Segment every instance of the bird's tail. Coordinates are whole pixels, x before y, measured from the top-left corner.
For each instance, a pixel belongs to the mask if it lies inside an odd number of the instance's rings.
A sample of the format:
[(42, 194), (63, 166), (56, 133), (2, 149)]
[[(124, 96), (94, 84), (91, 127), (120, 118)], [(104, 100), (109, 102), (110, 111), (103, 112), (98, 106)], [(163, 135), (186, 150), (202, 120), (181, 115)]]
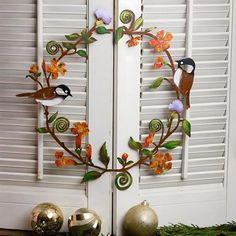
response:
[(190, 95), (188, 92), (186, 95), (186, 109), (189, 109), (190, 107)]
[(18, 97), (30, 97), (28, 98), (33, 97), (34, 93), (23, 93), (15, 95)]

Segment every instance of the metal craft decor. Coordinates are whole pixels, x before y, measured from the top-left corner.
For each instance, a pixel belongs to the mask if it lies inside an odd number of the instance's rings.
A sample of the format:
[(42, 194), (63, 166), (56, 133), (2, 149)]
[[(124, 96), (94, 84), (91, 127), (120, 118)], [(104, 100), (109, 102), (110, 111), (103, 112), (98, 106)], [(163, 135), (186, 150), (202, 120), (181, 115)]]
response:
[[(45, 122), (45, 127), (40, 127), (36, 128), (37, 132), (43, 134), (48, 133), (63, 150), (55, 152), (55, 163), (57, 167), (83, 165), (81, 166), (89, 167), (89, 171), (83, 176), (82, 182), (87, 182), (97, 179), (107, 172), (113, 172), (117, 173), (114, 182), (117, 189), (122, 190), (128, 189), (132, 183), (132, 176), (128, 171), (134, 167), (144, 165), (148, 166), (158, 175), (169, 171), (172, 167), (172, 155), (167, 151), (173, 149), (182, 144), (182, 140), (169, 140), (173, 133), (181, 126), (184, 133), (190, 137), (191, 135), (191, 125), (189, 121), (183, 118), (183, 111), (190, 108), (189, 97), (194, 78), (195, 64), (192, 58), (183, 58), (177, 61), (178, 67), (176, 70), (171, 53), (169, 51), (170, 43), (173, 37), (172, 33), (161, 30), (154, 34), (151, 32), (156, 28), (153, 27), (142, 30), (143, 20), (141, 16), (136, 18), (134, 13), (130, 10), (124, 10), (120, 15), (120, 21), (124, 24), (116, 29), (109, 29), (107, 25), (111, 23), (111, 17), (103, 10), (99, 9), (95, 13), (96, 20), (94, 26), (89, 29), (85, 29), (78, 33), (73, 33), (65, 36), (68, 41), (62, 42), (51, 41), (47, 43), (46, 49), (49, 54), (55, 56), (49, 64), (43, 61), (40, 69), (37, 65), (30, 65), (29, 73), (26, 77), (35, 81), (40, 89), (32, 93), (25, 93), (16, 95), (19, 97), (28, 97), (41, 104), (44, 110)], [(169, 67), (172, 72), (173, 79), (162, 77), (155, 79), (151, 84), (150, 89), (157, 89), (163, 82), (167, 82), (175, 92), (176, 98), (169, 106), (170, 112), (166, 123), (157, 118), (150, 121), (149, 126), (149, 134), (145, 139), (143, 143), (137, 141), (130, 137), (128, 144), (130, 148), (137, 151), (138, 161), (131, 161), (127, 153), (122, 154), (117, 160), (121, 164), (121, 168), (109, 168), (110, 157), (107, 151), (105, 142), (100, 149), (98, 156), (101, 165), (94, 164), (92, 156), (92, 145), (88, 144), (82, 145), (82, 141), (89, 132), (89, 128), (85, 122), (76, 122), (72, 126), (66, 117), (60, 117), (57, 112), (49, 117), (49, 107), (57, 105), (63, 102), (67, 97), (72, 95), (69, 87), (64, 84), (56, 86), (51, 86), (51, 81), (57, 79), (59, 74), (63, 76), (66, 72), (66, 65), (61, 61), (65, 56), (76, 55), (80, 57), (88, 58), (87, 52), (77, 48), (81, 44), (89, 45), (97, 41), (93, 34), (109, 34), (114, 33), (115, 44), (122, 38), (128, 36), (127, 46), (132, 47), (137, 46), (141, 41), (143, 37), (147, 37), (151, 48), (158, 54), (162, 51), (166, 54), (168, 61), (165, 61), (163, 57), (158, 55), (153, 66), (157, 70), (164, 66)], [(75, 146), (74, 151), (70, 150), (57, 134), (65, 132), (70, 129), (75, 139)], [(158, 141), (154, 141), (155, 134), (160, 134)], [(166, 151), (160, 151), (159, 148), (166, 149)], [(185, 102), (181, 102), (182, 96)], [(39, 82), (43, 79), (45, 83)], [(64, 155), (65, 152), (70, 156)]]

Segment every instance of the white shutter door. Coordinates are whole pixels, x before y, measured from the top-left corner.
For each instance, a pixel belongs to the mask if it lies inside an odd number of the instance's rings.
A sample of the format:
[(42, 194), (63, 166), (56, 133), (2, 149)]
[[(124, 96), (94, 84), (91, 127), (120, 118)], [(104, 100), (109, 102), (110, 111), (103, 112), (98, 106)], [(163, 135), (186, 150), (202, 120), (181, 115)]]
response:
[[(181, 222), (191, 224), (207, 225), (226, 222), (226, 192), (225, 179), (226, 173), (225, 164), (227, 152), (228, 102), (229, 68), (229, 56), (231, 20), (231, 5), (229, 1), (203, 1), (199, 0), (189, 1), (163, 1), (156, 3), (151, 0), (144, 0), (143, 5), (143, 16), (145, 21), (144, 28), (155, 25), (173, 33), (174, 37), (170, 50), (175, 60), (188, 56), (192, 57), (196, 63), (196, 71), (194, 84), (191, 94), (191, 108), (188, 115), (192, 126), (192, 136), (189, 140), (185, 140), (183, 147), (176, 148), (173, 152), (173, 169), (164, 175), (156, 176), (147, 168), (141, 168), (140, 173), (140, 200), (146, 198), (159, 215), (161, 224)], [(163, 75), (163, 69), (157, 72), (151, 68), (155, 55), (144, 41), (141, 62), (141, 94), (140, 105), (141, 109), (140, 116), (140, 137), (142, 141), (147, 134), (147, 125), (149, 120), (156, 117), (165, 119), (168, 112), (167, 106), (174, 98), (174, 93), (168, 91), (168, 85), (161, 86), (158, 90), (150, 91), (147, 87), (154, 78)], [(172, 138), (177, 139), (182, 138), (182, 133), (180, 129)], [(164, 76), (170, 77), (170, 71), (164, 71)], [(183, 152), (184, 147), (187, 153), (187, 158)], [(210, 214), (213, 217), (202, 217)], [(169, 212), (175, 211), (174, 215)]]
[[(143, 29), (153, 26), (173, 33), (174, 38), (171, 43), (170, 51), (175, 61), (190, 55), (196, 62), (196, 71), (194, 84), (191, 94), (191, 108), (188, 116), (192, 126), (192, 136), (189, 140), (185, 140), (183, 147), (178, 147), (171, 152), (173, 156), (173, 166), (172, 170), (162, 175), (154, 175), (152, 170), (147, 167), (142, 167), (139, 171), (139, 184), (134, 186), (130, 192), (130, 196), (139, 196), (139, 202), (147, 200), (156, 211), (159, 217), (159, 224), (178, 223), (208, 225), (226, 222), (226, 181), (227, 147), (229, 100), (230, 63), (231, 23), (231, 17), (232, 1), (210, 0), (173, 0), (167, 1), (143, 0), (140, 7), (144, 20)], [(168, 106), (175, 98), (175, 93), (171, 91), (169, 85), (164, 83), (157, 89), (151, 90), (149, 86), (153, 80), (161, 76), (171, 78), (171, 70), (166, 67), (159, 70), (153, 68), (154, 61), (157, 55), (148, 44), (149, 39), (144, 37), (141, 47), (140, 65), (140, 89), (135, 94), (140, 94), (139, 131), (140, 141), (144, 141), (148, 134), (148, 124), (151, 119), (156, 118), (166, 120), (169, 113)], [(180, 128), (172, 137), (172, 139), (182, 139), (183, 135)], [(137, 122), (136, 116), (132, 114), (128, 116), (136, 126)], [(137, 202), (136, 198), (128, 200), (130, 207)], [(138, 4), (134, 3), (129, 6), (131, 10), (136, 9)], [(129, 48), (117, 57), (130, 53)], [(122, 206), (122, 200), (117, 199), (117, 206)], [(126, 137), (127, 141), (129, 135), (133, 136), (137, 133), (131, 133)], [(117, 222), (121, 221), (122, 217), (118, 217)], [(122, 208), (123, 215), (127, 209)], [(121, 71), (126, 67), (120, 67)], [(187, 151), (184, 156), (184, 149)], [(122, 112), (118, 106), (118, 111)], [(123, 8), (118, 11), (122, 12)], [(135, 70), (139, 70), (137, 66)]]
[[(28, 218), (33, 207), (41, 202), (53, 202), (61, 207), (65, 216), (64, 230), (66, 230), (66, 221), (68, 216), (79, 207), (88, 207), (97, 211), (102, 218), (104, 232), (108, 232), (110, 228), (111, 207), (110, 186), (106, 185), (101, 188), (99, 181), (89, 190), (85, 184), (80, 184), (83, 175), (86, 171), (84, 167), (76, 168), (57, 168), (54, 164), (54, 152), (61, 149), (49, 135), (43, 135), (38, 138), (35, 129), (42, 118), (41, 110), (37, 111), (37, 106), (33, 100), (14, 97), (18, 93), (35, 91), (36, 87), (30, 80), (25, 78), (30, 65), (36, 63), (41, 64), (43, 55), (47, 63), (52, 59), (45, 51), (45, 45), (49, 40), (65, 41), (65, 34), (79, 32), (95, 22), (93, 14), (88, 14), (89, 8), (94, 8), (93, 4), (85, 0), (70, 0), (66, 2), (55, 0), (11, 0), (0, 2), (0, 39), (1, 43), (0, 58), (1, 62), (0, 71), (1, 95), (0, 110), (1, 114), (0, 121), (1, 130), (0, 137), (0, 214), (2, 214), (0, 228), (7, 228), (30, 229)], [(104, 104), (103, 97), (98, 93), (90, 91), (95, 90), (95, 85), (89, 79), (99, 79), (100, 84), (105, 84), (103, 93), (107, 94), (106, 98), (109, 103), (101, 109), (103, 114), (112, 114), (112, 79), (112, 50), (108, 50), (108, 54), (100, 55), (101, 59), (107, 61), (107, 75), (100, 78), (101, 73), (90, 70), (91, 65), (95, 66), (97, 58), (94, 46), (89, 53), (96, 55), (87, 62), (78, 56), (63, 58), (68, 72), (52, 84), (66, 84), (71, 88), (73, 97), (57, 107), (50, 108), (50, 114), (58, 111), (60, 115), (68, 118), (72, 124), (77, 121), (87, 121), (92, 128), (89, 141), (93, 146), (93, 154), (97, 154), (98, 148), (95, 144), (97, 135), (104, 138), (101, 142), (108, 140), (108, 148), (111, 153), (111, 116), (107, 116), (101, 130), (99, 130), (97, 120), (90, 118), (98, 112), (97, 107), (90, 105), (96, 103), (98, 107), (100, 103)], [(62, 140), (68, 147), (73, 149), (74, 139), (68, 132), (60, 136)], [(107, 200), (98, 205), (93, 202), (94, 198), (98, 199), (95, 194), (102, 190), (106, 192), (102, 198)], [(108, 35), (105, 40), (110, 41), (100, 45), (104, 51), (113, 44)], [(108, 212), (104, 218), (100, 215), (102, 210)], [(108, 11), (112, 9), (111, 4), (106, 4)], [(14, 222), (10, 220), (14, 211)], [(109, 175), (103, 179), (110, 179)]]

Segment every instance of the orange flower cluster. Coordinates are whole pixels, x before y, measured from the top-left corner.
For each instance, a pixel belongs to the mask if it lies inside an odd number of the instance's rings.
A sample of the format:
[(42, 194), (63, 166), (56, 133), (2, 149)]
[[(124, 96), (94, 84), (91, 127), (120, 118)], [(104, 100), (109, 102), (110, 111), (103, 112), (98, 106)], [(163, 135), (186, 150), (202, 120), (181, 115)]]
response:
[(157, 154), (151, 162), (150, 161), (149, 167), (153, 170), (155, 174), (162, 174), (162, 173), (167, 171), (171, 169), (172, 167), (172, 157), (169, 153), (165, 153), (159, 152)]
[(55, 152), (55, 165), (58, 167), (70, 166), (74, 166), (77, 165), (76, 161), (74, 161), (74, 160), (67, 157), (64, 157), (64, 153), (59, 151)]
[(154, 64), (154, 68), (156, 69), (160, 69), (163, 65), (164, 61), (163, 57), (157, 57)]
[(66, 71), (68, 71), (65, 68), (65, 63), (61, 62), (58, 66), (57, 61), (54, 57), (51, 61), (51, 65), (47, 66), (47, 72), (50, 73), (51, 73), (52, 77), (53, 80), (57, 79), (59, 75), (59, 73), (64, 76)]
[(168, 32), (166, 32), (163, 30), (160, 31), (156, 33), (158, 34), (156, 35), (157, 39), (153, 39), (149, 41), (149, 45), (154, 48), (155, 51), (158, 52), (164, 51), (168, 49), (170, 46), (170, 42), (173, 38), (173, 37), (172, 33)]
[(139, 36), (135, 37), (133, 37), (129, 40), (127, 41), (128, 47), (131, 47), (136, 46), (140, 43), (141, 37)]
[(87, 134), (88, 136), (89, 131), (88, 126), (86, 122), (76, 122), (75, 124), (74, 122), (72, 129), (71, 127), (71, 131), (75, 136), (76, 134), (76, 138), (75, 142), (76, 148), (80, 148), (81, 146), (81, 142), (82, 138), (86, 136)]
[(147, 148), (147, 146), (148, 148), (150, 144), (153, 143), (155, 133), (151, 133), (145, 138), (143, 146)]
[(29, 73), (35, 74), (34, 75), (38, 73), (38, 69), (39, 69), (37, 65), (33, 64), (30, 66)]

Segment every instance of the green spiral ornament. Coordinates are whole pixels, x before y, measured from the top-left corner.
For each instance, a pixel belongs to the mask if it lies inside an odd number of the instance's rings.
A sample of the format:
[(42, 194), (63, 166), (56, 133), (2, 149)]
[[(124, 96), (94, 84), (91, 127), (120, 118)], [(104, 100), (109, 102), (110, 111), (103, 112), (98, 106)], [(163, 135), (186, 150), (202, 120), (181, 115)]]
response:
[(47, 43), (46, 48), (47, 52), (51, 55), (53, 55), (57, 54), (60, 48), (60, 45), (55, 41), (51, 41)]
[(69, 129), (70, 123), (68, 119), (64, 117), (60, 117), (56, 119), (53, 124), (53, 130), (54, 128), (57, 132), (62, 133), (66, 132)]
[(157, 132), (161, 130), (162, 128), (163, 130), (163, 124), (161, 120), (159, 119), (152, 119), (149, 123), (149, 130), (152, 132)]
[(128, 189), (132, 184), (133, 180), (131, 175), (129, 174), (131, 173), (126, 172), (124, 173), (120, 173), (116, 175), (115, 180), (115, 185), (118, 190), (122, 191)]
[(120, 19), (122, 23), (127, 24), (133, 22), (135, 18), (135, 15), (133, 11), (129, 10), (125, 9), (127, 10), (123, 10), (120, 15)]

